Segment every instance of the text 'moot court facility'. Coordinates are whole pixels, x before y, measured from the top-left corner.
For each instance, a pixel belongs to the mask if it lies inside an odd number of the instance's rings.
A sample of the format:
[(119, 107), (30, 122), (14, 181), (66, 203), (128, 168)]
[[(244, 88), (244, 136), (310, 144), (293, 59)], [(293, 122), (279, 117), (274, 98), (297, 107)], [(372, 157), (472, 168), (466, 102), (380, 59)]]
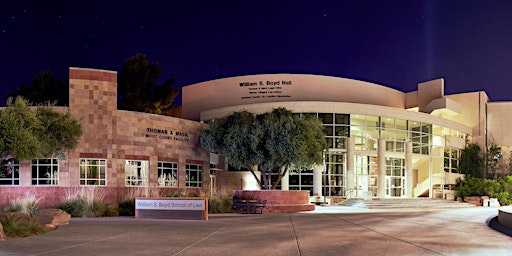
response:
[(359, 198), (428, 197), (451, 197), (449, 187), (461, 176), (456, 172), (460, 154), (467, 141), (477, 143), (483, 148), (491, 142), (502, 148), (505, 159), (509, 159), (512, 148), (512, 137), (508, 132), (512, 119), (512, 102), (491, 102), (484, 91), (445, 95), (443, 78), (418, 84), (417, 91), (404, 92), (369, 82), (328, 76), (297, 74), (262, 74), (219, 79), (186, 86), (182, 90), (182, 114), (180, 118), (117, 110), (117, 72), (70, 67), (70, 95), (69, 106), (59, 110), (69, 112), (81, 123), (84, 133), (76, 149), (68, 153), (66, 159), (48, 158), (14, 163), (0, 175), (0, 192), (4, 195), (1, 203), (6, 204), (10, 198), (23, 194), (28, 190), (35, 191), (46, 198), (48, 204), (54, 204), (70, 189), (85, 186), (97, 186), (107, 190), (111, 201), (120, 201), (131, 188), (159, 188), (163, 190), (182, 190), (227, 191), (242, 189), (256, 189), (256, 183), (249, 172), (230, 169), (223, 157), (211, 154), (201, 147), (199, 140), (202, 128), (210, 120), (242, 110), (258, 113), (268, 112), (277, 107), (284, 107), (299, 115), (315, 115), (322, 121), (329, 148), (325, 153), (325, 163), (307, 170), (290, 172), (278, 187), (283, 190), (309, 190), (312, 198), (317, 195)]

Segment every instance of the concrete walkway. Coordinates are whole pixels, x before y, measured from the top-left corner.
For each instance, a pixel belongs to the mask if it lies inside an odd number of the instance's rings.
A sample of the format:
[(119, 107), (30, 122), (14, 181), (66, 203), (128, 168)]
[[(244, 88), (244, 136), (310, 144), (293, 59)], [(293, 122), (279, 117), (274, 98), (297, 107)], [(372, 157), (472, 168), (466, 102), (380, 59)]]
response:
[(486, 221), (497, 215), (499, 209), (478, 207), (455, 209), (443, 209), (427, 210), (423, 209), (373, 210), (350, 207), (318, 207), (314, 212), (302, 213), (267, 213), (259, 215), (220, 214), (210, 215), (208, 221), (151, 220), (143, 220), (126, 217), (79, 219), (72, 219), (71, 223), (46, 234), (24, 238), (11, 239), (0, 242), (0, 255), (375, 255), (512, 255), (512, 238), (487, 226)]

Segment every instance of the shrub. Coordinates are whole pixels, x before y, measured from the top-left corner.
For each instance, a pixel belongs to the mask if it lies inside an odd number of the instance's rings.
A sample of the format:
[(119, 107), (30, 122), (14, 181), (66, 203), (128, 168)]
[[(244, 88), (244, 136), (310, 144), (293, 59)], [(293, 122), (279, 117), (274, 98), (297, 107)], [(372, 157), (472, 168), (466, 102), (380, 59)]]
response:
[(498, 181), (483, 179), (481, 178), (469, 177), (464, 180), (457, 180), (457, 187), (459, 195), (462, 199), (469, 196), (484, 196), (497, 197), (501, 205), (508, 205), (512, 204), (512, 176), (506, 176)]
[(120, 202), (119, 205), (119, 215), (122, 216), (135, 216), (135, 199), (133, 198), (129, 199), (126, 199)]
[(104, 202), (106, 196), (106, 192), (104, 189), (93, 187), (81, 187), (81, 188), (69, 190), (66, 196), (59, 206), (59, 208), (69, 213), (73, 217), (99, 217), (108, 216), (109, 214), (108, 208)]
[(500, 205), (508, 205), (512, 204), (512, 194), (506, 191), (502, 192), (501, 192), (496, 195), (497, 198), (500, 203)]
[(8, 237), (23, 237), (30, 236), (36, 234), (41, 234), (46, 232), (48, 230), (44, 226), (35, 220), (30, 218), (27, 216), (22, 216), (14, 214), (8, 214), (0, 217), (0, 221), (3, 227), (5, 235)]
[(232, 208), (232, 197), (229, 195), (214, 195), (209, 197), (208, 198), (208, 212), (211, 213), (223, 213), (230, 212)]
[(25, 197), (14, 199), (16, 200), (11, 200), (10, 205), (2, 210), (5, 212), (20, 212), (30, 217), (31, 217), (39, 210), (40, 206), (39, 202), (41, 198), (30, 192), (28, 192), (23, 196)]

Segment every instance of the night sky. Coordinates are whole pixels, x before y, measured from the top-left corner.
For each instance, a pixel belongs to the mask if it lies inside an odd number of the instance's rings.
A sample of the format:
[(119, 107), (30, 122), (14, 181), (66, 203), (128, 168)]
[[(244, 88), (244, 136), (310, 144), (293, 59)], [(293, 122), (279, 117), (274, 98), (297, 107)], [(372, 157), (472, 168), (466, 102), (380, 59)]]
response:
[(163, 70), (162, 79), (174, 78), (176, 87), (226, 77), (267, 73), (289, 73), (316, 74), (350, 78), (372, 82), (407, 92), (417, 90), (417, 83), (441, 77), (445, 78), (445, 94), (485, 90), (493, 101), (512, 101), (512, 1), (401, 1), (397, 0), (381, 1), (360, 0), (346, 1), (163, 1), (77, 1), (45, 1), (1, 0), (0, 5), (0, 43), (2, 65), (0, 69), (1, 89), (0, 100), (4, 105), (7, 94), (14, 91), (21, 83), (29, 83), (38, 72), (51, 70), (55, 77), (67, 81), (69, 66), (113, 70), (118, 71), (126, 59), (137, 53), (145, 53), (151, 61), (158, 61)]

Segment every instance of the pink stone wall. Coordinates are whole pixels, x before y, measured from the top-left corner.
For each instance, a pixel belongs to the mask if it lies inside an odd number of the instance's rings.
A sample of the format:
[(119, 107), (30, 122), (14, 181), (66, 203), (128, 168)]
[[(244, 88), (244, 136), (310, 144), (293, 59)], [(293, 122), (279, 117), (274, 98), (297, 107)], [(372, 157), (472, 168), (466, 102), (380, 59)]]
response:
[[(209, 168), (209, 153), (201, 147), (199, 140), (203, 124), (196, 122), (172, 117), (143, 113), (117, 110), (117, 73), (112, 71), (78, 68), (70, 68), (69, 73), (69, 108), (58, 108), (59, 111), (67, 111), (80, 122), (83, 130), (83, 135), (80, 139), (77, 148), (66, 153), (66, 159), (59, 160), (59, 186), (33, 186), (31, 180), (31, 161), (24, 161), (20, 162), (20, 186), (0, 186), (0, 207), (9, 204), (10, 199), (22, 197), (27, 191), (41, 196), (45, 205), (57, 205), (69, 190), (80, 188), (80, 177), (79, 162), (80, 158), (107, 158), (107, 186), (97, 187), (107, 191), (108, 195), (107, 203), (114, 203), (125, 198), (130, 189), (125, 186), (125, 177), (124, 168), (126, 160), (149, 160), (149, 187), (145, 190), (160, 191), (155, 193), (177, 190), (195, 191), (200, 190), (207, 193), (210, 187)], [(179, 188), (163, 188), (157, 187), (158, 171), (158, 161), (167, 161), (170, 160), (178, 162), (178, 172)], [(185, 170), (187, 162), (202, 165), (203, 175), (203, 181), (202, 188), (185, 188)], [(151, 128), (165, 130), (166, 134), (150, 132)]]

